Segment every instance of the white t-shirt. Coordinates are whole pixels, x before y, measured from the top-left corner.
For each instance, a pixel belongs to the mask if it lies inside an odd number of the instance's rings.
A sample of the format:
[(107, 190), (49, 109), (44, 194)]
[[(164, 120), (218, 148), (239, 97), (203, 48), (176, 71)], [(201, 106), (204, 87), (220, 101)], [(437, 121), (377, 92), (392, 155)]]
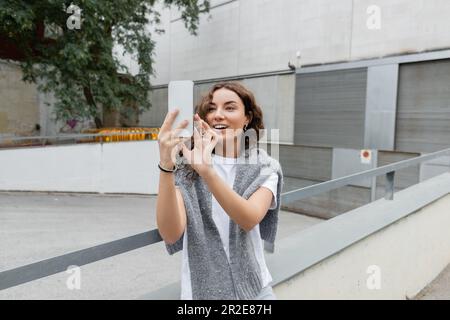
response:
[[(229, 260), (229, 223), (230, 219), (228, 215), (222, 208), (212, 194), (212, 216), (220, 235), (224, 249)], [(265, 262), (262, 238), (261, 240), (259, 225), (256, 225), (253, 229), (248, 232), (253, 245), (256, 258), (261, 271), (263, 288), (273, 281)], [(226, 158), (213, 154), (213, 166), (217, 174), (231, 187), (233, 187), (236, 173), (236, 158)], [(187, 233), (185, 231), (183, 241), (181, 283), (181, 300), (192, 300), (192, 291), (190, 273), (189, 262), (187, 248)], [(273, 195), (272, 200), (271, 209), (276, 208), (276, 196), (278, 180), (278, 175), (273, 172), (262, 185), (272, 191)]]

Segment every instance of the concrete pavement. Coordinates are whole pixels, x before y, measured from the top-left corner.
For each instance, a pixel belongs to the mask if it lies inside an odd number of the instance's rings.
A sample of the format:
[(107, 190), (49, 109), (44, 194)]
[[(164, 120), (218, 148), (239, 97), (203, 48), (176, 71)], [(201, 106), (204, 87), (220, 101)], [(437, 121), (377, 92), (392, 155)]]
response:
[(450, 300), (450, 265), (448, 265), (436, 278), (415, 297), (415, 300)]
[[(54, 193), (0, 193), (0, 272), (24, 265), (133, 235), (156, 228), (155, 217), (156, 196), (124, 195), (73, 194)], [(64, 272), (0, 291), (0, 299), (135, 299), (152, 291), (178, 281), (180, 276), (181, 253), (169, 257), (162, 242), (135, 250), (93, 263), (81, 267), (81, 288), (70, 290), (66, 284), (69, 274)], [(280, 215), (280, 219), (277, 238), (281, 239), (323, 220), (282, 211)]]

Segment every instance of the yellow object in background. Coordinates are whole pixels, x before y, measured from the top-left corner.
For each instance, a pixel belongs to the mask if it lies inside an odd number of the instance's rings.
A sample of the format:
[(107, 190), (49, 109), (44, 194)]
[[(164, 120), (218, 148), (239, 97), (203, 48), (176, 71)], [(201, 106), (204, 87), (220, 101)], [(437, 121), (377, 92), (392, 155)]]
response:
[(91, 139), (85, 140), (84, 138), (84, 142), (93, 142), (91, 141), (99, 142), (112, 142), (131, 141), (154, 140), (158, 140), (160, 128), (141, 128), (108, 128), (92, 129), (84, 130), (83, 133), (87, 133), (100, 134), (105, 136), (94, 137), (92, 140)]

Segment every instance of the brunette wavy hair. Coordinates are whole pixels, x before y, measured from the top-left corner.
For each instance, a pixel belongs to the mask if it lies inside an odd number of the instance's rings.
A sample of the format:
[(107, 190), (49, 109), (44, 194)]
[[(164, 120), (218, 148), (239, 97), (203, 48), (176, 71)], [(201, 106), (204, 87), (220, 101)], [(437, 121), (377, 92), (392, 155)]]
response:
[[(221, 82), (212, 86), (208, 92), (202, 96), (200, 102), (196, 105), (195, 110), (203, 121), (207, 121), (206, 117), (215, 92), (220, 89), (227, 89), (232, 91), (238, 95), (244, 104), (245, 110), (245, 115), (249, 117), (250, 121), (246, 130), (253, 129), (256, 133), (257, 142), (260, 138), (260, 130), (264, 129), (263, 116), (262, 110), (257, 103), (253, 93), (243, 85), (237, 82)], [(245, 139), (245, 150), (249, 149), (250, 145), (250, 140)], [(191, 138), (190, 148), (193, 149), (193, 138)], [(182, 156), (182, 152), (180, 151), (179, 155)]]
[[(263, 116), (262, 111), (260, 107), (256, 102), (256, 100), (252, 92), (240, 83), (236, 82), (222, 82), (217, 84), (216, 84), (211, 88), (207, 94), (203, 96), (199, 104), (196, 105), (195, 112), (199, 114), (200, 118), (206, 121), (206, 117), (215, 92), (220, 89), (227, 89), (234, 92), (239, 96), (243, 103), (245, 108), (245, 115), (249, 117), (250, 121), (246, 129), (253, 129), (256, 131), (257, 139), (258, 141), (260, 138), (260, 130), (264, 129)], [(248, 149), (247, 143), (245, 148)]]

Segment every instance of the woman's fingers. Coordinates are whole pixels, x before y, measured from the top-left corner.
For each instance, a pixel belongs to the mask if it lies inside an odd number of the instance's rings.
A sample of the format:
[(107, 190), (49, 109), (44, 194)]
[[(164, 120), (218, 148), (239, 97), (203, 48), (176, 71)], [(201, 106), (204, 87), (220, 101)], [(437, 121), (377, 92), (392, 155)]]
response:
[(197, 126), (194, 126), (194, 135), (193, 133), (194, 141), (194, 146), (200, 146), (202, 142), (202, 137), (198, 129), (197, 130)]
[(202, 148), (208, 153), (212, 152), (218, 141), (217, 137), (217, 133), (208, 125), (206, 121), (202, 120), (196, 113), (194, 116), (194, 123), (196, 124), (194, 127), (194, 145), (197, 149)]
[(184, 139), (178, 136), (182, 131), (184, 129), (188, 126), (189, 122), (188, 120), (182, 121), (176, 128), (172, 130), (172, 126), (177, 115), (178, 115), (179, 111), (178, 109), (174, 110), (174, 111), (167, 114), (163, 124), (161, 127), (159, 135), (160, 139), (159, 139), (173, 147), (175, 145)]
[(202, 124), (204, 129), (209, 132), (210, 132), (212, 136), (216, 136), (217, 138), (217, 133), (212, 129), (206, 121), (202, 120)]
[(174, 129), (183, 129), (187, 127), (189, 123), (189, 121), (188, 120), (184, 120)]
[(191, 155), (192, 151), (187, 148), (187, 147), (183, 142), (180, 147), (182, 151), (183, 155), (183, 157), (185, 157), (187, 159), (188, 163), (191, 163)]
[(217, 134), (209, 125), (206, 121), (202, 120), (202, 126), (205, 131), (205, 136), (207, 135), (209, 141), (211, 141), (211, 139), (217, 139)]
[(183, 137), (179, 137), (178, 135), (181, 131), (183, 129), (176, 129), (178, 130), (174, 130), (169, 133), (169, 137), (168, 142), (172, 147), (181, 142), (185, 141), (188, 138)]
[(208, 130), (212, 130), (207, 122), (203, 120), (201, 120), (202, 124), (204, 129)]
[(218, 138), (217, 133), (212, 130), (211, 129), (208, 133), (208, 150), (210, 153), (214, 149), (218, 142)]
[(173, 137), (178, 137), (181, 132), (188, 126), (189, 122), (187, 120), (183, 120), (173, 131), (172, 129), (173, 135)]

